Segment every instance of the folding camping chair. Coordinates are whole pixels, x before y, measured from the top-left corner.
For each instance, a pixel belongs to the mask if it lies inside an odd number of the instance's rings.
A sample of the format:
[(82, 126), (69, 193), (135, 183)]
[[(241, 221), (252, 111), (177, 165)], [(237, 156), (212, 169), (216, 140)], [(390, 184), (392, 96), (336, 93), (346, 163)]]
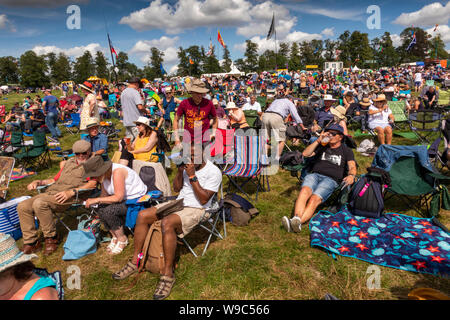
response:
[[(255, 201), (257, 201), (259, 191), (266, 191), (265, 187), (265, 183), (267, 183), (268, 191), (270, 191), (270, 187), (268, 177), (265, 173), (265, 168), (268, 164), (268, 160), (266, 154), (266, 140), (264, 136), (256, 136), (236, 135), (234, 138), (234, 148), (235, 152), (234, 157), (234, 164), (223, 172), (229, 179), (228, 191), (230, 191), (232, 186), (233, 186), (245, 195), (250, 200), (249, 195), (242, 189), (246, 184), (250, 182), (256, 187), (256, 196)], [(246, 179), (242, 184), (238, 183), (240, 178)]]
[[(442, 90), (443, 89), (439, 90), (439, 95), (437, 105), (440, 108), (445, 108), (450, 106), (450, 91)], [(450, 80), (446, 80), (446, 81), (450, 81)]]
[(446, 187), (441, 185), (441, 183), (450, 181), (450, 178), (438, 173), (432, 165), (428, 156), (427, 146), (423, 145), (417, 146), (403, 146), (381, 145), (378, 149), (371, 166), (382, 169), (389, 172), (391, 180), (391, 186), (386, 189), (385, 202), (392, 198), (398, 198), (410, 208), (414, 210), (421, 215), (432, 217), (436, 216), (439, 212), (440, 207), (441, 193), (447, 191)]
[(70, 115), (72, 120), (69, 122), (64, 124), (64, 126), (70, 134), (74, 135), (79, 133), (80, 131), (79, 126), (80, 128), (80, 114), (78, 113), (71, 113)]
[(443, 116), (441, 110), (422, 110), (418, 111), (409, 113), (408, 120), (410, 128), (416, 135), (418, 140), (422, 143), (430, 143), (429, 139), (432, 134), (437, 133), (440, 137), (441, 131), (440, 127)]
[(248, 124), (251, 128), (258, 129), (255, 125), (255, 123), (259, 117), (259, 116), (256, 110), (245, 110), (244, 113), (246, 120)]
[(0, 155), (3, 156), (12, 156), (14, 152), (23, 147), (24, 143), (23, 134), (21, 130), (12, 130), (11, 135), (10, 142), (6, 141), (5, 135), (6, 137), (6, 132), (4, 133), (3, 140), (0, 146)]
[(37, 172), (37, 169), (42, 167), (49, 168), (51, 163), (50, 152), (47, 142), (46, 137), (45, 131), (38, 130), (33, 133), (33, 144), (28, 146), (23, 146), (20, 152), (14, 153), (14, 157), (17, 161), (21, 163), (24, 169), (30, 167), (34, 167)]

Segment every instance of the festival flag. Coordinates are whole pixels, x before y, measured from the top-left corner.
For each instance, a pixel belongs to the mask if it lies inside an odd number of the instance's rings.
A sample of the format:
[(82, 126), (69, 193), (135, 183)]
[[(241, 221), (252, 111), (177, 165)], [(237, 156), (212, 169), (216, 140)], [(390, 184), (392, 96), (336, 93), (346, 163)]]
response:
[(160, 70), (162, 74), (162, 75), (167, 74), (167, 73), (163, 67), (162, 63), (160, 63)]
[(266, 41), (267, 40), (268, 40), (274, 35), (275, 31), (275, 19), (274, 14), (273, 12), (273, 16), (269, 31), (267, 35)]
[(190, 57), (189, 62), (192, 66), (194, 63), (194, 62)]
[(414, 32), (412, 40), (408, 47), (407, 47), (406, 51), (409, 51), (416, 43), (416, 36)]
[(107, 35), (110, 48), (111, 52), (111, 53), (115, 54), (117, 60), (118, 56), (118, 55), (116, 51), (112, 45), (109, 34)]
[(381, 44), (378, 51), (381, 53), (382, 53), (384, 49), (382, 45)]
[(219, 29), (218, 31), (218, 42), (225, 48), (226, 46), (221, 35)]
[(434, 29), (433, 32), (437, 32), (436, 31), (438, 27), (438, 24), (436, 24)]

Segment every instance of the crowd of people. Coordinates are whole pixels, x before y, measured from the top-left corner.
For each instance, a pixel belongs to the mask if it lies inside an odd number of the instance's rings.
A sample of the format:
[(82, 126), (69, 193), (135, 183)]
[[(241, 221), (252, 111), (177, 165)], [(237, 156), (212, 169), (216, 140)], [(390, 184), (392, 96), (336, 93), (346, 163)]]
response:
[[(293, 145), (304, 144), (303, 157), (312, 159), (312, 168), (303, 180), (294, 208), (293, 217), (283, 217), (281, 223), (288, 232), (300, 232), (303, 225), (311, 219), (320, 204), (324, 203), (339, 184), (352, 185), (356, 180), (357, 169), (353, 151), (345, 142), (350, 135), (348, 120), (351, 116), (363, 132), (372, 129), (380, 144), (392, 144), (392, 125), (395, 119), (386, 101), (405, 100), (406, 112), (437, 107), (440, 92), (426, 81), (439, 81), (449, 78), (449, 73), (439, 68), (414, 68), (410, 67), (376, 71), (306, 72), (296, 71), (273, 74), (268, 72), (241, 77), (236, 76), (188, 78), (146, 83), (137, 78), (130, 79), (127, 83), (111, 87), (97, 86), (87, 81), (78, 85), (83, 98), (67, 97), (67, 89), (59, 99), (46, 89), (45, 96), (27, 97), (22, 105), (16, 104), (4, 118), (8, 130), (19, 129), (27, 133), (46, 128), (55, 140), (60, 139), (62, 134), (58, 126), (58, 121), (64, 121), (74, 112), (80, 114), (80, 129), (85, 135), (71, 147), (75, 157), (60, 163), (60, 170), (57, 175), (44, 180), (36, 180), (27, 185), (30, 192), (41, 186), (50, 185), (44, 192), (20, 203), (17, 208), (23, 235), (23, 247), (20, 253), (8, 237), (0, 233), (0, 250), (14, 249), (14, 262), (8, 262), (0, 255), (0, 274), (0, 282), (12, 287), (9, 291), (0, 286), (0, 299), (22, 299), (36, 277), (30, 270), (29, 260), (43, 248), (34, 219), (37, 218), (44, 237), (44, 255), (50, 255), (58, 249), (60, 238), (57, 234), (53, 213), (66, 211), (75, 201), (84, 200), (86, 208), (98, 205), (98, 216), (112, 239), (105, 249), (110, 255), (120, 254), (130, 242), (124, 226), (128, 211), (126, 201), (139, 198), (147, 194), (147, 187), (133, 168), (133, 161), (158, 162), (157, 152), (160, 129), (188, 156), (178, 168), (172, 186), (182, 204), (177, 212), (163, 217), (157, 214), (158, 206), (139, 211), (135, 219), (133, 255), (125, 266), (111, 275), (114, 279), (121, 280), (138, 272), (145, 238), (151, 225), (161, 219), (164, 256), (164, 269), (152, 298), (159, 300), (168, 297), (175, 283), (174, 267), (177, 239), (188, 234), (203, 218), (222, 182), (222, 170), (202, 152), (206, 145), (214, 141), (219, 130), (235, 130), (244, 134), (249, 134), (248, 112), (253, 112), (269, 145), (275, 146), (273, 157), (278, 160), (284, 151), (288, 139), (287, 126), (294, 126), (304, 137), (292, 139)], [(99, 131), (100, 122), (114, 113), (121, 119), (126, 134), (119, 144), (121, 155), (116, 163), (108, 158), (108, 137)], [(27, 263), (26, 278), (14, 278), (10, 271), (20, 263)], [(90, 198), (85, 194), (79, 197), (78, 190), (94, 188), (101, 187), (100, 197)], [(36, 297), (55, 298), (50, 281)], [(175, 96), (188, 95), (184, 100)]]

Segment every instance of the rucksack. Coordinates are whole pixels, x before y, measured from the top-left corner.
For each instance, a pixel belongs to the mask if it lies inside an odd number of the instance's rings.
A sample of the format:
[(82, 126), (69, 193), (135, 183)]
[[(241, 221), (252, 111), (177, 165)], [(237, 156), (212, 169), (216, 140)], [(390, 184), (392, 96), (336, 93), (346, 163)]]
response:
[(227, 194), (223, 202), (225, 213), (225, 219), (231, 223), (236, 226), (244, 226), (248, 225), (250, 220), (260, 213), (249, 201), (238, 195), (233, 193), (234, 194)]
[(348, 210), (354, 215), (372, 218), (378, 218), (382, 216), (384, 211), (384, 200), (383, 195), (385, 188), (389, 187), (390, 181), (389, 173), (383, 170), (375, 168), (367, 168), (369, 173), (361, 177), (356, 183), (352, 189), (348, 203)]
[(139, 273), (144, 269), (152, 273), (159, 274), (163, 274), (164, 269), (165, 265), (164, 258), (164, 253), (162, 244), (162, 240), (161, 219), (152, 224), (147, 234), (144, 244), (142, 253), (143, 255), (140, 262), (139, 267)]
[(297, 151), (292, 151), (284, 152), (281, 156), (279, 160), (280, 165), (283, 166), (296, 166), (303, 163), (304, 161), (303, 155), (300, 151), (296, 150)]

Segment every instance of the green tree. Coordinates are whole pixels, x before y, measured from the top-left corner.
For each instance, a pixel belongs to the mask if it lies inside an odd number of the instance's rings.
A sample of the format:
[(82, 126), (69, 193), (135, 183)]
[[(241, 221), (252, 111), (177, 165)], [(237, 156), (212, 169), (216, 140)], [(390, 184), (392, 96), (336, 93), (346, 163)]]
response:
[(432, 59), (448, 59), (449, 55), (445, 48), (445, 44), (442, 39), (440, 33), (430, 40), (430, 45), (429, 54)]
[(266, 50), (263, 54), (259, 56), (258, 62), (259, 70), (262, 71), (270, 71), (275, 70), (276, 66), (277, 66), (276, 59), (275, 51), (271, 50)]
[(244, 64), (242, 70), (240, 71), (249, 72), (253, 72), (257, 70), (258, 68), (258, 44), (255, 43), (250, 40), (246, 40), (246, 49), (244, 54), (245, 58)]
[(18, 63), (17, 59), (11, 56), (6, 56), (8, 57), (0, 57), (0, 84), (2, 85), (10, 83), (11, 84), (17, 84), (19, 81), (19, 72)]
[(69, 58), (64, 54), (60, 53), (56, 59), (54, 65), (52, 72), (56, 84), (60, 84), (63, 81), (67, 81), (72, 79), (71, 68), (71, 62)]
[(109, 79), (108, 62), (105, 56), (102, 51), (97, 51), (96, 54), (95, 58), (95, 62), (96, 76), (100, 78), (104, 78)]
[(185, 76), (189, 75), (190, 64), (189, 63), (189, 57), (187, 56), (187, 52), (180, 46), (178, 51), (177, 54), (179, 61), (177, 74), (179, 75), (177, 76)]
[(145, 68), (145, 75), (149, 80), (153, 80), (156, 78), (162, 78), (163, 76), (162, 72), (161, 71), (160, 66), (164, 61), (164, 53), (157, 48), (153, 46), (150, 50), (150, 59), (147, 68)]
[(219, 73), (223, 70), (222, 69), (217, 58), (215, 54), (215, 48), (213, 45), (212, 49), (212, 53), (209, 56), (205, 55), (205, 57), (203, 65), (203, 73), (208, 73), (206, 74), (213, 73)]
[(192, 60), (193, 64), (189, 64), (189, 72), (188, 74), (195, 77), (200, 77), (200, 76), (202, 72), (201, 65), (203, 58), (200, 47), (196, 45), (195, 45), (188, 47), (186, 50), (186, 54), (189, 62), (189, 59)]
[(301, 69), (301, 63), (300, 50), (297, 42), (293, 42), (291, 47), (289, 59), (289, 69), (296, 70), (297, 70)]
[(351, 35), (349, 40), (350, 50), (350, 54), (351, 62), (356, 65), (358, 65), (361, 67), (365, 67), (369, 65), (365, 61), (373, 59), (373, 51), (370, 45), (367, 33), (362, 33), (358, 31), (354, 31)]
[(19, 62), (19, 66), (20, 82), (21, 86), (26, 87), (50, 87), (50, 80), (47, 74), (48, 70), (48, 66), (46, 60), (44, 56), (39, 56), (34, 52), (30, 50), (21, 55)]
[(85, 53), (81, 56), (76, 59), (74, 66), (74, 78), (77, 84), (78, 83), (82, 83), (88, 79), (89, 77), (94, 75), (95, 71), (95, 66), (92, 55), (89, 51), (85, 51)]
[(129, 73), (128, 66), (129, 62), (128, 61), (128, 55), (124, 52), (119, 52), (119, 53), (116, 60), (116, 66), (118, 70), (117, 75), (118, 81), (121, 82), (128, 80), (132, 75)]
[(53, 84), (57, 84), (57, 82), (55, 78), (55, 72), (56, 54), (52, 52), (45, 55), (45, 56), (49, 70), (49, 74), (50, 80)]
[(347, 30), (339, 36), (338, 45), (338, 49), (340, 52), (338, 60), (343, 62), (345, 68), (346, 67), (350, 67), (352, 63), (351, 56), (350, 40), (351, 32)]
[(223, 61), (222, 68), (224, 72), (230, 72), (231, 68), (232, 62), (230, 55), (230, 53), (227, 46), (226, 48), (225, 46), (223, 54)]
[(285, 42), (281, 42), (279, 46), (279, 48), (277, 58), (277, 62), (278, 68), (282, 69), (287, 68), (288, 63), (289, 59), (289, 52), (290, 50), (289, 43)]
[(326, 61), (333, 61), (335, 60), (335, 56), (336, 48), (337, 50), (339, 43), (336, 41), (332, 41), (334, 40), (327, 39), (326, 41), (325, 39), (324, 57)]

